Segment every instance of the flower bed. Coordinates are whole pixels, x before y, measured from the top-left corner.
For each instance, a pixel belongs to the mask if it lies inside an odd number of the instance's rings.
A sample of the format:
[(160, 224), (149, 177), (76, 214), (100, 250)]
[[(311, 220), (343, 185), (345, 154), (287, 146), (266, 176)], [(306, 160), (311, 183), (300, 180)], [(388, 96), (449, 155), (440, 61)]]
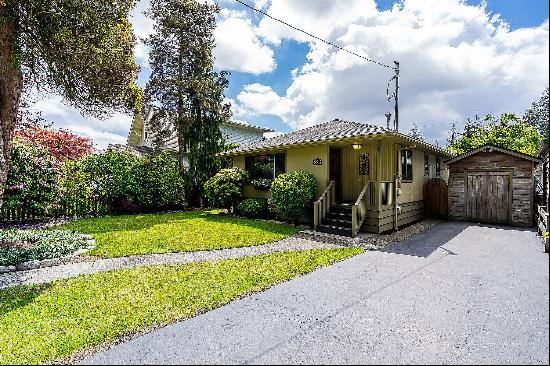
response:
[(74, 231), (64, 230), (53, 230), (49, 231), (41, 230), (28, 230), (10, 229), (8, 230), (0, 230), (0, 266), (17, 266), (25, 263), (63, 257), (88, 248), (93, 245), (93, 241), (91, 237), (80, 234)]

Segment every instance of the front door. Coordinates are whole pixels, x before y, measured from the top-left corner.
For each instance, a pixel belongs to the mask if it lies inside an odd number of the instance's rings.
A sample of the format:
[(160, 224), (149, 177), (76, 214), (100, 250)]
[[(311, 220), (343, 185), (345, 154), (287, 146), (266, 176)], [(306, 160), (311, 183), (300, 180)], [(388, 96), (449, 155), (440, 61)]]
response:
[(329, 180), (335, 182), (336, 188), (336, 199), (339, 201), (341, 197), (340, 162), (340, 156), (341, 158), (340, 150), (335, 148), (330, 148), (329, 153), (330, 154), (329, 159)]

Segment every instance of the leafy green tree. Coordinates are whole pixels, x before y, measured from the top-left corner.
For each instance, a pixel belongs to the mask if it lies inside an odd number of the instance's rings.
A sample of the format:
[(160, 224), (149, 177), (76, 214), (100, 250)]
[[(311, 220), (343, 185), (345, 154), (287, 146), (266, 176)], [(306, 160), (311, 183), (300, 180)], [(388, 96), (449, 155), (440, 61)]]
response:
[(489, 115), (485, 118), (484, 123), (479, 124), (473, 132), (467, 130), (458, 138), (454, 144), (450, 144), (448, 148), (451, 152), (459, 154), (463, 153), (481, 146), (485, 144), (489, 144), (517, 151), (531, 155), (537, 155), (541, 141), (541, 136), (537, 130), (512, 114), (505, 113), (498, 118)]
[[(151, 75), (145, 90), (146, 103), (150, 106), (156, 106), (159, 116), (156, 121), (169, 121), (172, 128), (177, 134), (180, 169), (186, 180), (186, 194), (189, 205), (194, 206), (199, 205), (204, 183), (219, 170), (219, 161), (215, 155), (222, 150), (223, 145), (220, 124), (230, 118), (229, 104), (224, 103), (224, 90), (228, 84), (225, 72), (217, 73), (213, 72), (213, 59), (212, 52), (214, 45), (215, 14), (220, 11), (217, 5), (210, 5), (191, 0), (152, 0), (150, 9), (147, 13), (155, 22), (154, 33), (145, 41), (150, 49), (149, 60)], [(156, 133), (160, 133), (168, 126), (164, 122), (151, 125), (158, 127)], [(183, 155), (189, 152), (189, 168), (184, 167)]]
[(139, 99), (142, 91), (135, 84), (138, 68), (134, 60), (133, 51), (135, 40), (128, 18), (129, 12), (135, 4), (135, 0), (0, 0), (0, 206), (7, 175), (13, 135), (22, 95), (33, 88), (43, 91), (56, 93), (64, 97), (65, 101), (78, 108), (85, 114), (101, 117), (115, 110), (124, 111), (131, 110)]
[(526, 123), (536, 128), (539, 132), (542, 137), (544, 142), (548, 145), (549, 139), (549, 88), (547, 87), (539, 101), (533, 102), (531, 107), (525, 114), (523, 118)]

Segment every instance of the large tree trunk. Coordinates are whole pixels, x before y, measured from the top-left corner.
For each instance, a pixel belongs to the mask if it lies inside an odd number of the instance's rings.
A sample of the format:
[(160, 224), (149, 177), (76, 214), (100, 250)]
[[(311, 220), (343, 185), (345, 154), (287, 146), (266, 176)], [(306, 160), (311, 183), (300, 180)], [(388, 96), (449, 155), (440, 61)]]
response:
[(7, 178), (14, 130), (18, 112), (23, 83), (21, 70), (15, 60), (16, 24), (14, 21), (5, 21), (5, 15), (1, 0), (0, 1), (0, 18), (4, 18), (0, 25), (0, 208), (2, 207), (4, 191)]

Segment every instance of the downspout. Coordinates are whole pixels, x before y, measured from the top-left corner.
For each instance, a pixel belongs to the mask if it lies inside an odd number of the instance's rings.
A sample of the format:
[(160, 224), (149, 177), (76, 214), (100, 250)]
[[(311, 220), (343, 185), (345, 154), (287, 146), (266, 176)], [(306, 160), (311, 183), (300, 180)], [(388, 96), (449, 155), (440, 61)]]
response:
[(393, 224), (394, 228), (394, 232), (398, 230), (398, 208), (399, 210), (398, 201), (399, 191), (400, 187), (398, 189), (398, 184), (400, 185), (401, 177), (402, 173), (401, 156), (401, 152), (403, 148), (402, 146), (397, 149), (397, 169), (398, 173), (395, 175), (394, 180), (394, 220)]

